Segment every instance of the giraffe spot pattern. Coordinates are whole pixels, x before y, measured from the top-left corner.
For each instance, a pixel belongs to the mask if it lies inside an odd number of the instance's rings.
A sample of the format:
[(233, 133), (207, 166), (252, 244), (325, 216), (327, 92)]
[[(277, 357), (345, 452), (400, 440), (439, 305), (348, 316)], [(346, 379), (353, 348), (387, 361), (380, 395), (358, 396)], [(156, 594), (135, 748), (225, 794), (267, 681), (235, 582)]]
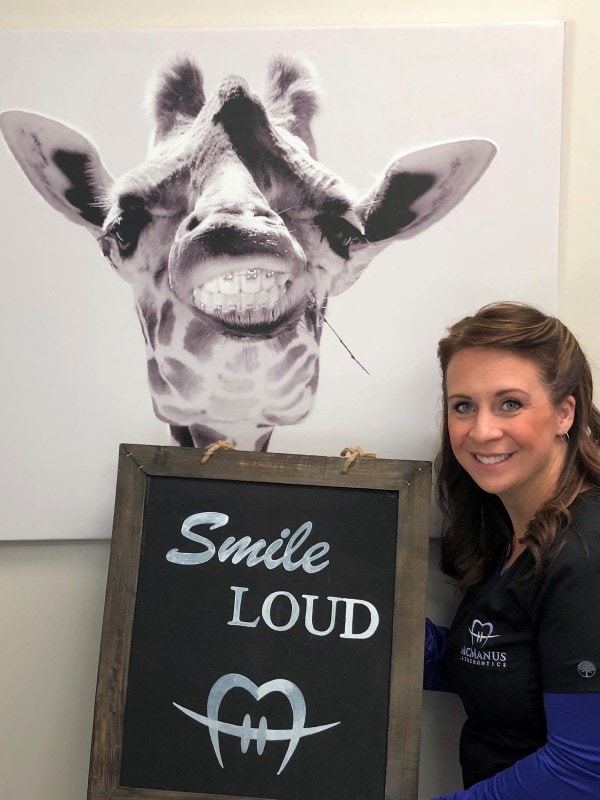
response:
[[(164, 421), (169, 423), (171, 425), (186, 425), (187, 421), (189, 418), (189, 413), (186, 409), (182, 409), (176, 406), (168, 405), (163, 405), (157, 412), (157, 416)], [(199, 414), (204, 412), (198, 411)]]
[(311, 379), (307, 384), (307, 388), (311, 393), (313, 395), (316, 393), (318, 385), (319, 375), (319, 364), (317, 363), (314, 373)]
[(193, 447), (194, 443), (189, 428), (185, 426), (180, 426), (170, 425), (170, 430), (173, 441), (177, 443), (179, 446), (186, 447)]
[(190, 431), (195, 447), (204, 447), (215, 442), (227, 438), (231, 438), (226, 436), (222, 433), (208, 426), (200, 425), (194, 425), (190, 427)]
[(168, 368), (166, 375), (167, 382), (172, 385), (178, 393), (187, 399), (193, 400), (198, 390), (202, 388), (203, 382), (202, 377), (187, 366), (175, 358), (167, 357), (164, 362)]
[(183, 343), (184, 349), (188, 352), (194, 355), (205, 355), (209, 354), (212, 348), (212, 337), (209, 336), (209, 332), (206, 325), (196, 319), (192, 319), (187, 327)]
[(286, 416), (279, 413), (272, 415), (265, 415), (265, 420), (274, 426), (293, 425), (305, 419), (310, 412), (310, 407), (300, 413)]
[(299, 366), (290, 379), (283, 387), (279, 387), (276, 391), (272, 391), (269, 393), (273, 396), (286, 396), (290, 394), (293, 389), (297, 387), (301, 383), (306, 384), (313, 374), (315, 364), (317, 360), (316, 355), (311, 354), (302, 365)]
[(154, 351), (156, 344), (156, 332), (158, 320), (157, 313), (155, 308), (151, 301), (149, 303), (147, 296), (139, 301), (139, 309), (144, 322), (147, 334), (147, 341)]
[(307, 349), (306, 345), (302, 344), (292, 348), (281, 361), (269, 370), (267, 374), (267, 380), (272, 381), (277, 381), (284, 377), (289, 371), (296, 361), (303, 356)]
[(168, 274), (167, 266), (164, 266), (156, 272), (153, 276), (153, 281), (156, 288), (160, 289), (165, 282)]
[(263, 452), (267, 450), (270, 439), (272, 434), (272, 430), (270, 430), (258, 438), (255, 445), (255, 450)]
[(150, 344), (147, 333), (145, 324), (140, 310), (139, 305), (136, 304), (135, 308), (138, 319), (142, 332), (144, 340), (146, 345), (149, 346)]
[(149, 359), (147, 362), (147, 366), (148, 378), (152, 391), (157, 394), (164, 394), (170, 392), (170, 388), (160, 373), (156, 359)]
[(171, 300), (167, 300), (162, 306), (160, 314), (160, 321), (158, 331), (158, 340), (160, 345), (168, 346), (171, 342), (175, 324), (175, 317), (173, 303)]
[(275, 350), (280, 352), (284, 350), (287, 350), (293, 340), (299, 336), (296, 328), (292, 329), (284, 330), (276, 338), (272, 340), (273, 344)]
[(277, 414), (281, 412), (289, 411), (296, 408), (299, 403), (301, 402), (305, 395), (305, 388), (303, 387), (300, 392), (296, 393), (296, 395), (285, 404), (278, 403), (264, 408), (265, 417), (270, 420), (275, 419)]

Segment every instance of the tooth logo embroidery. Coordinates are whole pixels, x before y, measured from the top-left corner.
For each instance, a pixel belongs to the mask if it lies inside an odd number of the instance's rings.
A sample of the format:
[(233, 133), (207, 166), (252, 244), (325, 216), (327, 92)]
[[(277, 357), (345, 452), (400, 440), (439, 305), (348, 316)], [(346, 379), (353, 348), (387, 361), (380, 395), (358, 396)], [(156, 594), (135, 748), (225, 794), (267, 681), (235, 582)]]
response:
[(491, 622), (483, 622), (478, 619), (474, 619), (468, 629), (471, 639), (471, 646), (465, 644), (461, 647), (460, 656), (461, 660), (473, 666), (491, 669), (505, 669), (508, 663), (507, 652), (498, 650), (487, 649), (488, 645), (492, 639), (499, 638), (500, 634), (493, 634), (494, 627)]
[[(306, 712), (306, 703), (302, 692), (297, 685), (287, 679), (275, 679), (258, 686), (245, 676), (235, 673), (230, 673), (218, 679), (209, 692), (206, 717), (176, 703), (172, 704), (185, 714), (208, 728), (214, 751), (220, 766), (224, 768), (220, 750), (219, 735), (223, 733), (240, 738), (241, 752), (246, 754), (251, 740), (257, 740), (257, 754), (262, 755), (267, 741), (290, 741), (277, 774), (281, 774), (295, 751), (299, 742), (302, 737), (319, 733), (340, 724), (340, 721), (319, 726), (305, 728)], [(269, 729), (266, 718), (262, 716), (257, 727), (252, 727), (250, 715), (246, 714), (241, 725), (225, 722), (219, 719), (219, 712), (222, 701), (226, 694), (234, 688), (241, 688), (250, 693), (255, 700), (259, 701), (269, 694), (277, 692), (283, 694), (289, 701), (292, 711), (292, 727), (288, 729)]]
[(480, 647), (485, 648), (489, 639), (498, 638), (498, 635), (493, 635), (493, 626), (491, 622), (483, 623), (479, 619), (474, 619), (469, 630), (471, 637), (472, 644)]

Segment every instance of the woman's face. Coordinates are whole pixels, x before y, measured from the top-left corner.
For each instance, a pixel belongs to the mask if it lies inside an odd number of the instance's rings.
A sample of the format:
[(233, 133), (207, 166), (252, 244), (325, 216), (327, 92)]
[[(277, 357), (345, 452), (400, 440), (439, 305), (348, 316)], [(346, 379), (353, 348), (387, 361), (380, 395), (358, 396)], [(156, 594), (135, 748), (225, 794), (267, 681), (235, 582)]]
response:
[(535, 511), (552, 493), (564, 460), (565, 443), (560, 437), (571, 428), (576, 400), (571, 396), (557, 406), (553, 404), (534, 362), (509, 351), (494, 348), (476, 347), (459, 351), (449, 362), (446, 379), (448, 414), (447, 423), (452, 450), (459, 463), (484, 491), (497, 495), (507, 507), (514, 505)]

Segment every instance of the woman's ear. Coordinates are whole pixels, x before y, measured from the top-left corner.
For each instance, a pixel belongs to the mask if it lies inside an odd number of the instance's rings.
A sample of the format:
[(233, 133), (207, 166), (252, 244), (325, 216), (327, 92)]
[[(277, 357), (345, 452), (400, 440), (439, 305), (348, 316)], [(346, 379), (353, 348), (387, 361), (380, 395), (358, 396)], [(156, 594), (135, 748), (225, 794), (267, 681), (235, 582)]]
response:
[(558, 420), (558, 435), (563, 435), (568, 433), (573, 424), (575, 412), (576, 402), (575, 398), (571, 395), (570, 395), (557, 406)]

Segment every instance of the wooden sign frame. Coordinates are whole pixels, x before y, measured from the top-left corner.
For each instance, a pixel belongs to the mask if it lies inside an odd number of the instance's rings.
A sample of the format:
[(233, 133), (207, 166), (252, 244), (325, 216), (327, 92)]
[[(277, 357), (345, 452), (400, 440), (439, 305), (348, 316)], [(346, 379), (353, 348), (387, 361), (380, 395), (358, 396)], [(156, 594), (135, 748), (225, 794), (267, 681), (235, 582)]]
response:
[[(249, 797), (268, 796), (199, 791), (120, 785), (123, 751), (123, 726), (128, 693), (131, 647), (140, 565), (143, 554), (144, 522), (148, 483), (155, 476), (217, 481), (247, 482), (272, 485), (277, 492), (280, 486), (328, 487), (387, 491), (398, 495), (395, 552), (395, 581), (392, 587), (391, 632), (387, 733), (384, 788), (380, 800), (417, 800), (423, 649), (431, 470), (430, 462), (405, 461), (359, 458), (344, 475), (342, 458), (219, 450), (203, 465), (198, 449), (124, 444), (120, 447), (114, 519), (99, 664), (87, 800), (116, 800), (122, 798), (165, 800), (245, 800)], [(187, 539), (179, 540), (183, 550), (195, 549)]]

